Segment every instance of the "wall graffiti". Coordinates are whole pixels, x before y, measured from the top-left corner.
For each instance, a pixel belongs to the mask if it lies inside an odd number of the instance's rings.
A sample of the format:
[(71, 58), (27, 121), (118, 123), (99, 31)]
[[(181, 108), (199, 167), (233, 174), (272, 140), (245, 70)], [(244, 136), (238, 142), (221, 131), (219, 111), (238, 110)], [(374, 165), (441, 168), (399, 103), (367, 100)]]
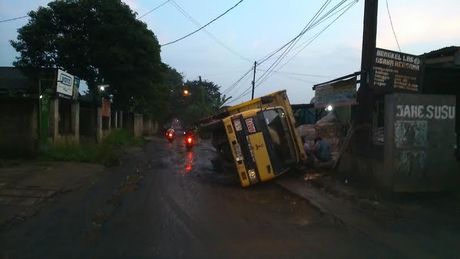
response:
[(397, 120), (395, 124), (395, 140), (396, 148), (400, 149), (401, 148), (423, 148), (427, 146), (427, 139), (428, 125), (427, 121), (420, 120), (410, 121)]
[[(397, 172), (403, 173), (410, 176), (414, 173), (422, 177), (426, 177), (425, 171), (426, 151), (422, 150), (406, 150), (400, 152), (399, 159), (395, 159), (395, 167)], [(419, 171), (421, 173), (415, 173)]]
[(413, 172), (423, 172), (425, 168), (426, 155), (426, 151), (422, 149), (427, 147), (428, 122), (423, 120), (413, 120), (409, 121), (405, 120), (397, 120), (395, 123), (395, 143), (397, 149), (403, 149), (399, 154), (398, 159), (395, 160), (395, 165), (396, 171), (408, 175), (412, 175)]

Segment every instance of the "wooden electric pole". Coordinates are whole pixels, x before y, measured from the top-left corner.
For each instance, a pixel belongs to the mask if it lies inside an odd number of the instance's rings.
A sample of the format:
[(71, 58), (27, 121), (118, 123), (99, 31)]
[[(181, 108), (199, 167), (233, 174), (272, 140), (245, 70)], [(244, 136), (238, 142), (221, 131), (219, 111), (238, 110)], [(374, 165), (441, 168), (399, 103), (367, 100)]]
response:
[(255, 60), (254, 65), (253, 75), (252, 86), (252, 93), (251, 100), (255, 99), (254, 98), (255, 85), (255, 81), (256, 69), (257, 63)]
[(367, 125), (366, 130), (359, 130), (355, 139), (360, 142), (357, 146), (363, 151), (364, 151), (371, 147), (372, 142), (371, 129), (373, 118), (374, 98), (373, 94), (372, 72), (375, 56), (376, 42), (377, 24), (378, 0), (365, 0), (363, 30), (362, 53), (361, 65), (360, 86), (357, 95), (358, 106), (354, 122), (356, 126)]

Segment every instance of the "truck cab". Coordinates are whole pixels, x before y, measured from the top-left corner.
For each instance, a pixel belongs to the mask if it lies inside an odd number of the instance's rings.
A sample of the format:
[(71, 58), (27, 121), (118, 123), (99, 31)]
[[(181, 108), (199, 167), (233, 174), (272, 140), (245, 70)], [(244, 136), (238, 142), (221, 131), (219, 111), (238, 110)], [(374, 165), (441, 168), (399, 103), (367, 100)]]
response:
[(213, 143), (219, 154), (225, 158), (221, 160), (234, 164), (225, 168), (233, 168), (238, 175), (241, 185), (245, 187), (272, 179), (284, 173), (290, 169), (302, 163), (306, 158), (302, 143), (295, 130), (295, 123), (291, 108), (285, 91), (281, 91), (228, 108), (224, 112), (214, 116), (212, 120), (205, 125), (212, 129), (213, 137)]

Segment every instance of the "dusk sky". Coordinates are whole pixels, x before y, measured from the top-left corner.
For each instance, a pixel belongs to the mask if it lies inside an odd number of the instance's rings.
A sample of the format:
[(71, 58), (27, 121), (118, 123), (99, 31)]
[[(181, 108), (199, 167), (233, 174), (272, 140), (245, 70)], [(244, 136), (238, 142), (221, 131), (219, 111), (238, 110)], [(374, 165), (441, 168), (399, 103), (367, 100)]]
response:
[[(251, 86), (252, 72), (230, 91), (229, 87), (252, 67), (254, 60), (260, 60), (296, 36), (320, 8), (325, 1), (287, 0), (244, 0), (241, 4), (219, 19), (201, 31), (177, 43), (162, 47), (161, 54), (163, 62), (176, 69), (184, 75), (185, 79), (194, 80), (200, 76), (221, 86), (221, 91), (236, 98)], [(358, 71), (360, 66), (364, 1), (360, 0), (355, 4), (310, 44), (303, 49), (304, 44), (333, 21), (337, 15), (319, 24), (302, 37), (271, 75), (256, 88), (256, 96), (286, 88), (292, 103), (309, 103), (314, 94), (311, 88), (315, 84)], [(392, 20), (402, 52), (418, 55), (447, 46), (460, 45), (460, 1), (456, 0), (435, 1), (431, 0), (388, 0)], [(161, 45), (174, 40), (196, 29), (198, 25), (191, 21), (180, 12), (174, 2), (202, 26), (236, 4), (239, 0), (198, 0), (192, 1), (176, 0), (170, 1), (149, 14), (141, 18), (155, 34)], [(13, 21), (0, 23), (0, 66), (11, 66), (17, 54), (8, 41), (17, 38), (17, 29), (26, 24), (28, 19), (21, 19)], [(44, 0), (0, 0), (0, 20), (22, 16), (42, 5), (46, 5), (50, 1)], [(385, 1), (379, 0), (377, 47), (399, 51), (392, 31)], [(138, 17), (166, 1), (164, 0), (125, 0), (136, 13)], [(278, 56), (276, 55), (258, 67), (256, 78), (262, 75)], [(336, 0), (329, 3), (323, 14), (340, 2)], [(243, 101), (251, 98), (249, 94), (236, 101)], [(342, 7), (356, 1), (347, 0)]]

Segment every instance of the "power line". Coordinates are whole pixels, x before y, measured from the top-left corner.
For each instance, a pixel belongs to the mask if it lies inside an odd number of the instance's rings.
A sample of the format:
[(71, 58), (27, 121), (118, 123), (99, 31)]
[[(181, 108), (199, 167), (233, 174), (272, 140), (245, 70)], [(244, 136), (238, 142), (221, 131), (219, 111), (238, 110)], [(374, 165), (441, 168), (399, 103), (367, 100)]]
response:
[(229, 87), (227, 89), (226, 88), (222, 94), (227, 94), (231, 92), (247, 75), (251, 72), (253, 68), (252, 67), (247, 71), (237, 80)]
[[(338, 13), (346, 9), (351, 5), (357, 4), (358, 0), (356, 0), (343, 7), (339, 9), (337, 8), (345, 2), (348, 0), (343, 0), (343, 1), (330, 10), (325, 14), (317, 21), (313, 24), (312, 24), (311, 28), (313, 28), (317, 26), (317, 25), (334, 16)], [(302, 45), (295, 49), (297, 50), (301, 48), (305, 43), (305, 41)]]
[[(323, 29), (319, 32), (311, 39), (303, 44), (301, 45), (303, 45), (300, 50), (295, 54), (285, 63), (276, 71), (278, 71), (287, 64), (304, 49), (309, 45), (323, 32), (328, 28), (356, 3), (356, 1), (349, 4), (345, 6), (345, 7), (336, 12), (333, 11), (335, 11), (337, 9), (347, 1), (345, 0), (338, 4), (329, 11), (318, 20), (313, 23), (310, 28), (310, 29), (322, 22), (331, 17), (329, 14), (334, 13), (331, 15), (334, 15), (341, 11), (340, 10), (345, 10), (338, 16), (329, 24)], [(267, 80), (270, 75), (271, 74), (267, 74), (259, 83), (258, 86), (262, 83), (266, 80)], [(276, 63), (275, 67), (281, 62), (281, 60)], [(288, 54), (286, 54), (281, 58), (283, 58)], [(271, 72), (273, 72), (275, 68), (274, 68), (273, 68)]]
[[(270, 54), (258, 61), (257, 62), (258, 64), (262, 64), (263, 63), (272, 57), (277, 53), (282, 50), (287, 46), (303, 35), (305, 32), (306, 27), (308, 27), (309, 22), (301, 31), (301, 32), (292, 39), (274, 51)], [(324, 8), (329, 1), (326, 1), (321, 8), (320, 8), (312, 19), (317, 16), (320, 11)]]
[(250, 86), (237, 97), (233, 99), (228, 99), (232, 101), (230, 102), (235, 102), (242, 98), (243, 97), (249, 94), (250, 93), (251, 93), (252, 86)]
[[(357, 3), (353, 2), (333, 13), (332, 15), (334, 15), (341, 11), (342, 11), (335, 19), (324, 28), (312, 37), (312, 38), (305, 42), (300, 46), (300, 50), (297, 52), (285, 63), (276, 71), (274, 72), (278, 72), (280, 70), (291, 61), (301, 52), (308, 46), (318, 37), (327, 29), (337, 20), (346, 12), (353, 6)], [(319, 23), (326, 20), (332, 16), (328, 16), (323, 19), (323, 20), (317, 22)]]
[(287, 74), (285, 74), (281, 72), (277, 71), (273, 71), (273, 73), (274, 73), (278, 76), (280, 76), (294, 80), (295, 80), (311, 84), (313, 84), (313, 85), (318, 83), (318, 81), (313, 81), (305, 80), (301, 78), (298, 78), (298, 77)]
[[(300, 73), (296, 72), (280, 71), (273, 71), (274, 73), (278, 73), (297, 76), (313, 77), (322, 78), (326, 78), (330, 79), (334, 77), (332, 76), (324, 75), (312, 74)], [(257, 69), (257, 71), (268, 71), (265, 69)]]
[[(153, 12), (161, 7), (170, 1), (172, 0), (167, 0), (165, 1), (159, 5), (148, 11), (140, 16), (139, 17), (138, 19), (140, 19)], [(12, 21), (27, 18), (28, 16), (29, 15), (25, 15), (23, 16), (18, 17), (2, 20), (0, 20), (0, 23)]]
[(0, 23), (12, 21), (21, 19), (26, 18), (29, 16), (27, 15), (23, 16), (7, 19), (3, 20), (0, 20)]
[(209, 22), (192, 32), (185, 35), (177, 39), (167, 43), (161, 45), (162, 47), (165, 46), (175, 43), (184, 39), (192, 35), (206, 27), (226, 14), (237, 6), (242, 2), (245, 0), (240, 0), (240, 1), (220, 15), (213, 19)]
[(389, 0), (386, 0), (386, 4), (387, 12), (389, 17), (390, 23), (393, 33), (394, 37), (398, 47), (398, 48), (401, 53), (401, 50), (398, 39), (397, 40), (397, 36), (393, 25), (392, 19), (389, 8), (388, 1)]
[[(253, 62), (251, 60), (243, 56), (218, 39), (218, 38), (207, 30), (203, 28), (203, 30), (210, 38), (233, 54), (246, 61), (251, 62)], [(182, 8), (176, 1), (172, 0), (167, 0), (172, 2), (171, 3), (182, 15), (188, 19), (198, 27), (198, 28), (203, 26), (195, 19)]]
[[(262, 59), (258, 61), (258, 64), (262, 63), (266, 61), (275, 55), (280, 51), (287, 47), (280, 56), (276, 59), (259, 79), (264, 78), (257, 84), (256, 88), (264, 81), (269, 77), (271, 73), (280, 73), (279, 69), (275, 71), (276, 67), (292, 49), (299, 39), (309, 30), (333, 16), (343, 10), (345, 10), (322, 30), (318, 33), (311, 39), (304, 44), (299, 52), (301, 51), (312, 42), (323, 32), (328, 28), (339, 18), (354, 5), (358, 1), (355, 1), (336, 11), (340, 6), (344, 4), (347, 0), (343, 0), (323, 15), (318, 19), (318, 18), (327, 6), (330, 1), (326, 1), (323, 5), (317, 12), (314, 16), (302, 30), (299, 34), (279, 48)], [(240, 95), (235, 98), (231, 99), (231, 103), (237, 101), (250, 93), (252, 86), (250, 86), (243, 91)], [(292, 58), (289, 61), (282, 65), (282, 67), (288, 63)], [(251, 71), (249, 71), (243, 76), (245, 76)], [(298, 53), (294, 54), (297, 55)]]
[[(299, 34), (276, 50), (269, 54), (265, 57), (258, 61), (257, 62), (259, 65), (263, 63), (272, 57), (277, 53), (282, 50), (288, 46), (289, 46), (288, 49), (294, 45), (291, 45), (298, 41), (297, 40), (305, 34), (308, 29), (308, 28), (311, 23), (324, 9), (328, 4), (331, 0), (326, 0), (325, 2), (312, 18), (310, 20), (307, 24), (300, 32)], [(234, 98), (231, 102), (234, 102), (240, 99), (251, 92), (252, 86), (250, 86), (241, 93), (238, 97)], [(286, 48), (283, 53), (278, 58), (268, 69), (263, 75), (258, 78), (258, 80), (266, 75), (277, 61), (279, 60), (281, 56), (287, 52)]]
[(310, 20), (298, 36), (292, 41), (291, 41), (289, 45), (277, 59), (269, 66), (268, 71), (266, 71), (263, 75), (259, 77), (257, 81), (259, 81), (258, 86), (262, 83), (268, 78), (270, 74), (279, 64), (287, 55), (292, 49), (298, 41), (305, 33), (311, 29), (311, 25), (324, 10), (330, 2), (330, 0), (327, 0)]
[[(305, 31), (305, 33), (313, 28), (318, 24), (323, 21), (323, 18), (328, 15), (336, 9), (347, 1), (348, 0), (342, 0), (342, 1), (332, 8), (325, 14), (322, 16), (317, 20), (319, 16), (324, 10), (328, 4), (328, 2), (326, 2), (323, 6), (310, 21), (308, 25), (308, 27)], [(288, 54), (293, 48), (296, 43), (300, 40), (300, 36), (293, 44), (289, 46), (289, 49), (285, 51), (282, 55), (279, 56), (275, 62), (274, 61), (270, 67), (271, 69), (272, 70), (265, 73), (263, 78), (259, 81), (258, 85), (262, 84), (265, 81), (269, 78), (271, 74), (281, 62)]]
[[(339, 10), (344, 10), (340, 15), (329, 24), (321, 31), (314, 36), (308, 43), (307, 45), (303, 46), (302, 50), (318, 37), (321, 33), (331, 26), (332, 22), (333, 23), (357, 2), (352, 3), (354, 4), (350, 4)], [(310, 29), (314, 26), (322, 22), (331, 16), (328, 15), (335, 10), (342, 4), (346, 1), (342, 1), (341, 3), (337, 5), (319, 19), (312, 24), (311, 25)], [(249, 94), (250, 92), (251, 87), (248, 88), (244, 90), (239, 96), (232, 100), (232, 102), (234, 102)], [(275, 64), (279, 64), (279, 60), (287, 54), (286, 50), (285, 52), (278, 57), (278, 59), (269, 67), (271, 68)], [(257, 87), (271, 75), (269, 74), (261, 81), (259, 81), (259, 84), (255, 87)], [(275, 73), (279, 71), (274, 71), (274, 68), (268, 71), (271, 71), (268, 73)], [(335, 14), (339, 12), (335, 12), (334, 14)], [(314, 18), (317, 17), (316, 15)], [(283, 66), (285, 65), (284, 63)]]
[(165, 1), (152, 9), (143, 14), (144, 15), (139, 16), (138, 20), (139, 19), (140, 19), (153, 12), (169, 2), (170, 1), (172, 0), (167, 0)]

